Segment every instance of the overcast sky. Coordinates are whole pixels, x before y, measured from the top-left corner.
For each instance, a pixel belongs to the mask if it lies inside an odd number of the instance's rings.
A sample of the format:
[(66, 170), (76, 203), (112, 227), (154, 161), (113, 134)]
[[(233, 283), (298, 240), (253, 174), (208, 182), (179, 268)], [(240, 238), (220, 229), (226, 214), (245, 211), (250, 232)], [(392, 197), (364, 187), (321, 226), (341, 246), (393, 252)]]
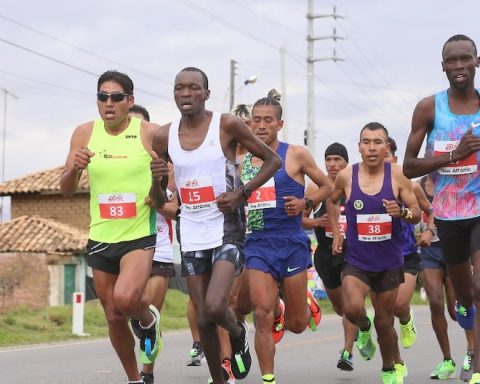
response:
[[(286, 46), (286, 94), (283, 100), (287, 113), (288, 138), (291, 143), (303, 144), (303, 132), (306, 127), (306, 22), (307, 0), (250, 1), (246, 0), (92, 1), (49, 1), (3, 0), (0, 12), (0, 86), (19, 98), (8, 97), (5, 175), (6, 180), (64, 164), (71, 134), (75, 126), (98, 117), (95, 99), (97, 76), (108, 69), (117, 69), (129, 74), (135, 82), (135, 101), (149, 108), (153, 122), (166, 123), (178, 115), (172, 96), (174, 76), (184, 66), (197, 66), (205, 71), (210, 79), (211, 98), (207, 109), (227, 112), (229, 104), (229, 68), (231, 58), (238, 62), (235, 95), (236, 101), (251, 103), (264, 96), (273, 87), (280, 88), (280, 46)], [(346, 39), (338, 41), (324, 40), (315, 42), (315, 57), (331, 57), (334, 47), (344, 62), (320, 62), (315, 64), (315, 106), (317, 137), (316, 157), (322, 168), (324, 148), (334, 140), (346, 144), (353, 162), (358, 160), (357, 145), (359, 129), (370, 120), (384, 123), (397, 141), (402, 159), (414, 106), (421, 98), (449, 86), (440, 66), (442, 44), (453, 34), (464, 33), (478, 40), (480, 1), (410, 0), (397, 1), (379, 0), (340, 0), (335, 3), (315, 0), (315, 13), (331, 14), (334, 4), (345, 19), (324, 18), (315, 20), (315, 35), (329, 36), (335, 26), (338, 35)], [(242, 86), (244, 81), (254, 75), (258, 77), (257, 83)], [(0, 95), (1, 128), (3, 132), (3, 95)]]

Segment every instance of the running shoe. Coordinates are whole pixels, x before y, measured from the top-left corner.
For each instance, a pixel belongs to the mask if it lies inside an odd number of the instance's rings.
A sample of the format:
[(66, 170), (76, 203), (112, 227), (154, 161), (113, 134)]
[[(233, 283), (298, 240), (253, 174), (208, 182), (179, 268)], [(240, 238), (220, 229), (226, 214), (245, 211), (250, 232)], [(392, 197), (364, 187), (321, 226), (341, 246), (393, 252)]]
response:
[(251, 357), (249, 349), (248, 336), (248, 326), (246, 322), (237, 322), (241, 329), (241, 334), (237, 339), (233, 339), (230, 334), (230, 341), (232, 349), (231, 364), (231, 368), (235, 378), (237, 379), (241, 379), (245, 378), (250, 370), (251, 366)]
[(473, 374), (469, 382), (469, 384), (480, 384), (480, 373), (476, 372), (478, 373), (473, 373)]
[(143, 371), (140, 373), (143, 380), (144, 384), (154, 384), (154, 375), (149, 373), (144, 373)]
[(321, 309), (318, 303), (309, 289), (307, 289), (307, 303), (310, 309), (311, 313), (312, 314), (308, 325), (312, 330), (312, 331), (316, 331), (317, 328), (320, 323), (321, 319)]
[(399, 380), (397, 373), (395, 369), (394, 369), (390, 371), (382, 371), (381, 375), (382, 381), (383, 384), (403, 384), (403, 377)]
[(352, 371), (353, 369), (353, 355), (348, 352), (348, 351), (344, 349), (344, 350), (340, 351), (340, 357), (337, 363), (337, 368), (344, 371)]
[(221, 364), (223, 372), (224, 379), (225, 379), (227, 384), (235, 384), (235, 377), (233, 374), (231, 367), (231, 362), (229, 358), (224, 358)]
[(362, 359), (366, 360), (370, 360), (374, 357), (376, 350), (376, 346), (371, 336), (371, 332), (373, 325), (373, 318), (371, 314), (366, 314), (370, 322), (370, 327), (367, 331), (363, 331), (359, 329), (356, 344), (356, 346)]
[(470, 308), (467, 308), (461, 305), (457, 302), (455, 306), (456, 317), (457, 321), (461, 327), (467, 330), (473, 329), (474, 322), (476, 310), (476, 308), (473, 304)]
[(274, 323), (272, 327), (272, 337), (275, 343), (278, 343), (283, 337), (285, 330), (285, 305), (282, 299), (279, 299), (279, 309), (280, 313), (278, 317), (274, 320)]
[(187, 366), (201, 366), (202, 362), (205, 362), (205, 357), (203, 349), (200, 342), (194, 342), (190, 351), (190, 361), (187, 362)]
[(403, 382), (403, 377), (404, 378), (408, 376), (408, 372), (406, 364), (404, 362), (402, 363), (396, 363), (394, 364), (394, 368), (397, 374), (397, 380), (402, 380), (401, 382)]
[(416, 329), (414, 321), (413, 311), (411, 308), (410, 313), (410, 317), (409, 321), (405, 324), (400, 324), (400, 335), (401, 343), (404, 348), (408, 348), (410, 347), (415, 343), (417, 335), (416, 333)]
[(455, 363), (452, 359), (448, 359), (443, 361), (436, 366), (434, 370), (430, 375), (430, 378), (433, 379), (445, 380), (450, 378), (454, 378), (456, 374), (456, 367)]
[(263, 384), (276, 384), (274, 375), (272, 374), (266, 374), (262, 376), (262, 380)]
[(160, 328), (160, 314), (155, 306), (151, 305), (150, 304), (149, 308), (155, 319), (153, 323), (149, 328), (145, 329), (140, 326), (140, 361), (144, 364), (152, 364), (155, 360), (161, 351), (163, 347), (163, 342), (161, 333)]
[(466, 382), (467, 382), (471, 379), (473, 372), (473, 352), (468, 352), (468, 350), (464, 357), (464, 360), (462, 368), (460, 375), (460, 379)]

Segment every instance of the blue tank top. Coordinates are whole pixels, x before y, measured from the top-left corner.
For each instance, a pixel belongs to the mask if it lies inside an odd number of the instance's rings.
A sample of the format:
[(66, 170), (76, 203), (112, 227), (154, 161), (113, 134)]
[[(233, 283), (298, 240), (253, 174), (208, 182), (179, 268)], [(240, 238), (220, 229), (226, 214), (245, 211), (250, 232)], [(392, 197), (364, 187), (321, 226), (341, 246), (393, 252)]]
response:
[(352, 169), (352, 187), (350, 197), (346, 204), (347, 228), (346, 240), (347, 244), (346, 259), (349, 264), (366, 271), (375, 272), (389, 271), (399, 268), (403, 265), (402, 246), (402, 229), (400, 219), (394, 218), (387, 214), (381, 199), (396, 200), (392, 187), (391, 176), (391, 163), (384, 163), (384, 180), (380, 192), (375, 195), (366, 195), (360, 188), (358, 178), (359, 164), (353, 164)]
[[(275, 208), (269, 208), (252, 210), (248, 209), (248, 221), (251, 222), (254, 218), (258, 225), (253, 226), (249, 224), (249, 228), (252, 232), (249, 236), (250, 238), (261, 237), (266, 235), (276, 237), (303, 233), (301, 225), (302, 214), (295, 216), (287, 216), (284, 206), (285, 202), (283, 196), (294, 196), (298, 198), (304, 198), (304, 186), (293, 179), (286, 173), (285, 165), (286, 155), (289, 145), (280, 141), (276, 152), (282, 160), (281, 168), (274, 174), (275, 194), (275, 198), (276, 204)], [(244, 183), (250, 179), (258, 172), (259, 168), (251, 166), (252, 153), (247, 153), (244, 158), (242, 172), (242, 181)], [(255, 196), (255, 191), (253, 191), (251, 196)], [(261, 215), (261, 220), (257, 220), (259, 215)]]
[[(434, 199), (432, 205), (435, 217), (444, 220), (461, 220), (480, 216), (480, 151), (455, 164), (450, 164), (431, 174), (435, 185)], [(449, 107), (448, 96), (448, 90), (435, 94), (435, 115), (433, 128), (427, 135), (426, 157), (440, 156), (456, 148), (460, 140), (472, 125), (474, 134), (480, 136), (480, 109), (476, 114), (468, 115), (457, 115), (452, 113)]]
[(404, 257), (412, 254), (417, 253), (417, 249), (414, 231), (415, 226), (406, 222), (401, 219), (402, 233), (402, 254)]

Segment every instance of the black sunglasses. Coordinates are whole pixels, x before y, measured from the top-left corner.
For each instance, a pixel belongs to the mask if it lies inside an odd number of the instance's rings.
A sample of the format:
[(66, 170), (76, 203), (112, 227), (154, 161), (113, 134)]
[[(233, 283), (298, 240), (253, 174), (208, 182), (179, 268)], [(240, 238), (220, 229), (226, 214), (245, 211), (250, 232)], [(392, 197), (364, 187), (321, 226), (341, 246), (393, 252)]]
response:
[(108, 93), (104, 92), (98, 92), (97, 95), (97, 100), (101, 102), (107, 102), (110, 97), (113, 103), (114, 102), (120, 102), (124, 100), (126, 96), (130, 96), (130, 94), (128, 94), (121, 92)]

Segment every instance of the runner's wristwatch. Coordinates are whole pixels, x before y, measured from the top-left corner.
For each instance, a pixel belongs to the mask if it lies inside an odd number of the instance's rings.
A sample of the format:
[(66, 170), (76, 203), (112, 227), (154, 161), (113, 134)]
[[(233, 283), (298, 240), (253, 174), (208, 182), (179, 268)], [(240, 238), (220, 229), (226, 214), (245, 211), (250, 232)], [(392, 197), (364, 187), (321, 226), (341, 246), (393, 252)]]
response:
[(304, 199), (305, 201), (306, 209), (313, 209), (314, 205), (314, 204), (313, 200), (310, 199), (306, 197)]
[(250, 196), (251, 196), (252, 192), (251, 190), (243, 185), (242, 185), (238, 188), (242, 191), (242, 195), (245, 201), (247, 201)]

